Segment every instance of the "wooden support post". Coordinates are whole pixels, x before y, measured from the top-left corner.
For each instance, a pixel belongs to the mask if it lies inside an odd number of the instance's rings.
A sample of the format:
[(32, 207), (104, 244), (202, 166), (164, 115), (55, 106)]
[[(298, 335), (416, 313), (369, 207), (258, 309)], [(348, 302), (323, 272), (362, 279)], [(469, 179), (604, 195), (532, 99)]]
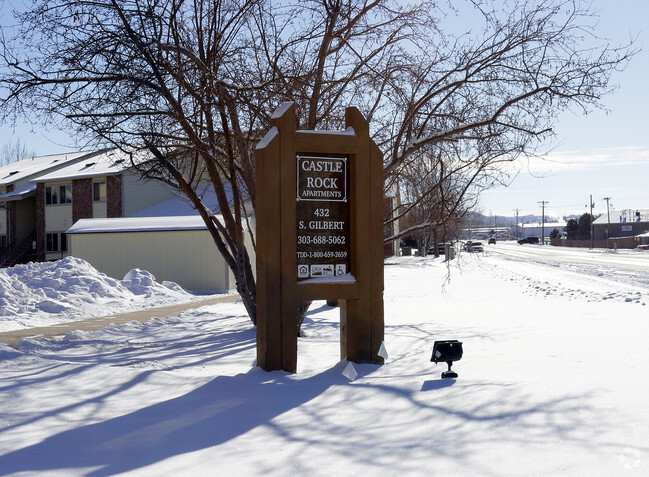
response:
[(282, 315), (281, 302), (277, 297), (281, 296), (281, 271), (279, 261), (281, 247), (279, 229), (279, 221), (273, 220), (280, 208), (279, 192), (280, 184), (279, 152), (280, 148), (278, 128), (273, 128), (268, 133), (256, 151), (256, 172), (257, 176), (256, 189), (256, 224), (257, 244), (256, 257), (257, 279), (257, 365), (266, 370), (282, 369), (281, 354), (282, 339), (281, 334), (282, 327), (281, 320)]

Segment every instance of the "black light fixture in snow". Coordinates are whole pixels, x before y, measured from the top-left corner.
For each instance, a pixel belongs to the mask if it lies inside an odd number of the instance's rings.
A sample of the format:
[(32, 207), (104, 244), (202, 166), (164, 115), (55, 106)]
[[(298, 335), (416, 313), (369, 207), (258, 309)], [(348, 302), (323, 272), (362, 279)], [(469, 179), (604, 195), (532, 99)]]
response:
[(461, 359), (463, 352), (462, 343), (457, 340), (445, 340), (443, 341), (435, 341), (432, 354), (431, 361), (436, 363), (441, 362), (446, 362), (448, 366), (448, 370), (441, 373), (441, 378), (457, 378), (458, 374), (451, 370), (452, 363)]

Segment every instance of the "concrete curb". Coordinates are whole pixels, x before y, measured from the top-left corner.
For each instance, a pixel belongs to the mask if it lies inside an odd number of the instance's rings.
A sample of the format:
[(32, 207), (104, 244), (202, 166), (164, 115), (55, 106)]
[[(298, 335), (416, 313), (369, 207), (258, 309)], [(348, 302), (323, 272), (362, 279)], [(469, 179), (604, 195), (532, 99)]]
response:
[(154, 317), (160, 317), (175, 316), (184, 311), (218, 303), (234, 302), (240, 298), (238, 294), (230, 295), (175, 305), (145, 309), (121, 314), (117, 314), (64, 323), (43, 327), (19, 329), (0, 333), (0, 342), (8, 345), (17, 348), (20, 342), (24, 338), (38, 339), (45, 338), (49, 339), (63, 336), (72, 331), (77, 330), (90, 331), (100, 329), (110, 324), (120, 324), (134, 320), (144, 323)]

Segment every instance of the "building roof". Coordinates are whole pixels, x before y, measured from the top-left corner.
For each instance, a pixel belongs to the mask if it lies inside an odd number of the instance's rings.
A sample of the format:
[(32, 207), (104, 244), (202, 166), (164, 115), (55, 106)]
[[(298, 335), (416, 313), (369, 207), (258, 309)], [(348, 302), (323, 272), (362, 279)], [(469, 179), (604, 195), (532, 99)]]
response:
[(153, 217), (130, 217), (97, 219), (99, 218), (85, 219), (80, 219), (66, 232), (70, 234), (106, 233), (127, 232), (175, 231), (184, 230), (204, 230), (207, 228), (201, 217), (197, 215), (189, 216)]
[(0, 195), (0, 201), (4, 201), (21, 200), (36, 194), (36, 184), (28, 183), (18, 188), (13, 191), (5, 193)]
[(131, 159), (129, 154), (117, 149), (110, 149), (101, 151), (91, 157), (73, 164), (56, 170), (50, 173), (33, 178), (31, 182), (50, 182), (83, 178), (100, 177), (118, 174), (131, 167)]
[(68, 163), (72, 163), (86, 156), (90, 156), (94, 153), (86, 151), (84, 152), (74, 152), (62, 154), (32, 157), (0, 167), (0, 186), (5, 186), (16, 183), (17, 181), (29, 179), (35, 175), (47, 173)]
[[(199, 213), (194, 207), (190, 200), (179, 195), (177, 195), (146, 208), (137, 211), (129, 215), (129, 217), (158, 217), (199, 215)], [(216, 215), (220, 210), (217, 197), (213, 189), (210, 185), (207, 190), (201, 191), (202, 201), (205, 206)], [(231, 189), (227, 187), (228, 199), (231, 195)]]
[[(529, 228), (542, 228), (540, 227), (549, 228), (563, 228), (567, 227), (565, 222), (546, 222), (542, 224), (538, 222), (536, 222), (532, 223), (518, 224), (518, 226), (524, 229)], [(513, 225), (514, 227), (517, 225)]]
[(592, 223), (599, 225), (609, 223), (609, 215), (610, 217), (610, 223), (642, 222), (649, 222), (649, 209), (626, 209), (622, 210), (610, 210), (610, 213), (604, 213)]

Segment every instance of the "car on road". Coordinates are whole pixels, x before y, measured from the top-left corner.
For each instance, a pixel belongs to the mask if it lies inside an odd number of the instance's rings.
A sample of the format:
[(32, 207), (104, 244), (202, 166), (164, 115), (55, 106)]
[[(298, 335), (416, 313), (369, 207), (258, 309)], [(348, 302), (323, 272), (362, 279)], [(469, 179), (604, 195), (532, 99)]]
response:
[(467, 241), (464, 245), (464, 250), (468, 252), (483, 252), (484, 250), (483, 244), (480, 242)]
[[(440, 256), (445, 254), (445, 245), (447, 244), (452, 245), (452, 243), (450, 242), (439, 242), (437, 245), (437, 252)], [(436, 247), (432, 246), (428, 248), (427, 252), (430, 256), (435, 254), (435, 248)]]
[(530, 236), (518, 240), (518, 244), (522, 245), (523, 244), (538, 244), (539, 242), (539, 238), (535, 236)]
[(496, 244), (496, 238), (492, 236), (492, 237), (489, 238), (488, 243), (489, 245), (494, 244)]

